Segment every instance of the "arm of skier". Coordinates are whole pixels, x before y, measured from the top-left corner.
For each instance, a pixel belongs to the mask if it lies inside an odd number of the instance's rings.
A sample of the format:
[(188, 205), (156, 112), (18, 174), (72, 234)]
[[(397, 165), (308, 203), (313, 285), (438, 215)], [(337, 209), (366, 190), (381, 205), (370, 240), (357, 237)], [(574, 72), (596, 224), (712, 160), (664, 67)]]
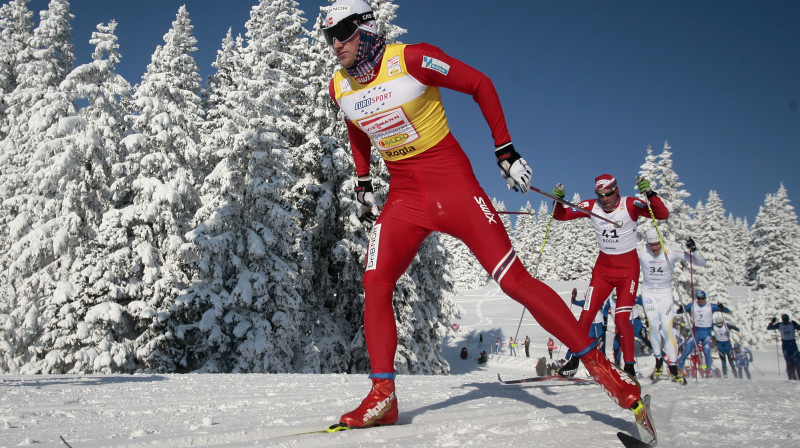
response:
[[(346, 125), (357, 176), (360, 178), (368, 178), (370, 174), (371, 142), (369, 136), (348, 119), (345, 118)], [(332, 80), (329, 84), (329, 94), (338, 108), (338, 105), (335, 98), (335, 92)]]
[(437, 47), (424, 43), (406, 45), (404, 52), (406, 63), (406, 68), (411, 75), (425, 85), (443, 87), (470, 95), (478, 105), (491, 131), (495, 147), (500, 147), (512, 141), (510, 136), (499, 96), (491, 79), (482, 72), (447, 54)]
[[(586, 218), (590, 215), (557, 202), (555, 202), (553, 213), (553, 219), (560, 221), (566, 221), (581, 218)], [(580, 207), (588, 210), (592, 210), (594, 203), (594, 199), (584, 201), (579, 204)]]
[(711, 304), (712, 311), (715, 312), (721, 312), (729, 314), (731, 314), (731, 310), (722, 304), (720, 303), (716, 303), (718, 304)]

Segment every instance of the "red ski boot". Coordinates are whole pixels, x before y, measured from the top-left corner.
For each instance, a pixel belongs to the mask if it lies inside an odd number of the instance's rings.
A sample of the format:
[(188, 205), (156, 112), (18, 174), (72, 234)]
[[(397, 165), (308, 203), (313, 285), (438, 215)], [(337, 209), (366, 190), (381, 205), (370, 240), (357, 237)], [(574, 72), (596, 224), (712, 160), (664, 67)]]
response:
[(619, 368), (613, 365), (600, 351), (595, 349), (580, 358), (586, 368), (594, 379), (604, 390), (609, 397), (622, 408), (627, 409), (631, 409), (637, 402), (641, 400), (641, 389), (637, 380)]
[(373, 426), (390, 425), (396, 422), (398, 418), (398, 406), (395, 391), (395, 384), (393, 379), (371, 378), (373, 385), (371, 390), (367, 396), (362, 402), (359, 407), (352, 411), (343, 415), (340, 419), (340, 424), (352, 428), (365, 428)]

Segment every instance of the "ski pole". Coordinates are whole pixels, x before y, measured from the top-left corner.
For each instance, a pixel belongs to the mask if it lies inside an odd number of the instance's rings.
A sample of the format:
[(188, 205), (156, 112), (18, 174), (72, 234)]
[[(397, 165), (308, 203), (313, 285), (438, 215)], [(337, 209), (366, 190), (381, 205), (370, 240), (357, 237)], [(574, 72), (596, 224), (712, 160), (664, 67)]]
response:
[(778, 369), (777, 370), (780, 375), (780, 355), (778, 343), (778, 333), (777, 328), (775, 331), (774, 329), (776, 348), (776, 360)]
[(617, 228), (621, 228), (623, 224), (622, 221), (614, 221), (570, 202), (543, 191), (535, 187), (531, 186), (529, 189), (553, 200), (569, 207), (580, 211), (586, 214), (609, 223), (613, 225)]
[(533, 216), (533, 213), (527, 212), (520, 212), (508, 211), (504, 211), (496, 210), (496, 213), (500, 214), (515, 215), (529, 215)]
[[(643, 193), (644, 200), (647, 206), (663, 252), (673, 282), (676, 282), (673, 267), (662, 236), (649, 200), (646, 193)], [(694, 355), (699, 357), (697, 350), (698, 341), (695, 332), (693, 317), (688, 316), (688, 311), (684, 305), (680, 294), (677, 294), (681, 308), (684, 310), (684, 323), (686, 324), (691, 323), (692, 332), (692, 336), (694, 340)], [(692, 303), (694, 303), (693, 282), (693, 276), (692, 279), (691, 285), (692, 291)], [(691, 269), (693, 256), (690, 251), (690, 273)], [(637, 184), (642, 178), (637, 176), (636, 180)], [(695, 368), (695, 380), (699, 379)], [(680, 291), (680, 288), (676, 288), (676, 291)]]
[[(535, 270), (533, 276), (535, 279), (538, 275), (538, 272), (541, 261), (542, 256), (548, 236), (549, 232), (553, 219), (553, 214), (552, 212), (549, 218), (544, 237), (542, 245), (539, 253)], [(517, 339), (526, 308), (523, 305), (523, 309), (515, 336), (515, 340)], [(553, 203), (553, 213), (554, 211), (555, 203)]]

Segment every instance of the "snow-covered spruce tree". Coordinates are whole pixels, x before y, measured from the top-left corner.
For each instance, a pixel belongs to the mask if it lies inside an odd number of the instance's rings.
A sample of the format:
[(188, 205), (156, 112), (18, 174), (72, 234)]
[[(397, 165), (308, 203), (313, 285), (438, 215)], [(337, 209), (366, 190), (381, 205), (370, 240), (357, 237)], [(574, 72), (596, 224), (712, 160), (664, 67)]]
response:
[(454, 277), (454, 290), (458, 293), (485, 286), (489, 278), (486, 270), (482, 267), (473, 254), (465, 244), (459, 240), (449, 235), (441, 235), (441, 241), (447, 249), (449, 256), (447, 260), (447, 265)]
[(60, 259), (59, 264), (69, 268), (68, 279), (62, 277), (46, 312), (51, 318), (47, 323), (37, 351), (38, 357), (26, 366), (26, 372), (71, 373), (129, 371), (135, 368), (130, 340), (138, 335), (133, 319), (128, 316), (124, 307), (112, 300), (125, 295), (117, 286), (117, 281), (107, 269), (109, 255), (97, 238), (104, 212), (112, 208), (109, 186), (112, 178), (112, 164), (122, 160), (116, 146), (126, 132), (123, 117), (131, 92), (130, 84), (113, 70), (120, 58), (115, 30), (116, 22), (107, 24), (99, 24), (90, 41), (95, 47), (91, 62), (75, 68), (59, 87), (69, 101), (87, 104), (74, 116), (63, 119), (60, 127), (70, 132), (63, 137), (53, 139), (52, 143), (63, 150), (49, 166), (43, 177), (52, 185), (50, 194), (57, 202), (49, 208), (53, 214), (51, 222), (62, 229), (59, 238), (63, 240), (55, 254)]
[(114, 278), (115, 293), (96, 299), (120, 306), (136, 331), (131, 347), (135, 354), (137, 365), (145, 368), (171, 370), (177, 354), (160, 352), (159, 343), (169, 335), (165, 324), (171, 317), (174, 301), (189, 282), (181, 267), (187, 255), (185, 235), (190, 228), (191, 219), (200, 204), (197, 190), (200, 140), (199, 130), (204, 114), (201, 105), (201, 90), (197, 65), (192, 55), (196, 42), (186, 8), (182, 6), (164, 38), (164, 45), (157, 47), (140, 84), (135, 87), (130, 115), (125, 118), (132, 130), (120, 143), (119, 162), (112, 167), (114, 181), (111, 186), (114, 207), (104, 215), (98, 239), (98, 252), (106, 254), (107, 263), (97, 267), (97, 275)]
[(751, 232), (750, 248), (746, 265), (749, 285), (755, 290), (749, 295), (743, 308), (751, 313), (750, 319), (743, 323), (746, 338), (756, 344), (771, 342), (775, 336), (766, 330), (769, 320), (786, 312), (795, 320), (800, 314), (800, 300), (797, 294), (800, 289), (800, 228), (794, 208), (791, 204), (785, 188), (782, 184), (776, 194), (768, 194), (757, 216)]
[(58, 87), (73, 61), (69, 20), (73, 18), (65, 1), (53, 0), (48, 10), (42, 12), (40, 22), (22, 50), (17, 69), (17, 84), (15, 89), (3, 97), (6, 104), (6, 136), (0, 144), (2, 207), (0, 222), (3, 230), (0, 263), (0, 320), (3, 324), (2, 368), (13, 372), (42, 354), (40, 350), (28, 346), (40, 347), (43, 329), (52, 317), (48, 308), (59, 283), (65, 280), (73, 256), (72, 248), (81, 244), (70, 238), (82, 233), (84, 224), (78, 212), (81, 192), (60, 183), (71, 174), (74, 153), (70, 138), (80, 126), (80, 120), (73, 117), (76, 111), (75, 104)]
[(58, 87), (72, 67), (73, 60), (70, 21), (73, 17), (65, 0), (52, 0), (48, 10), (42, 11), (39, 24), (31, 31), (30, 12), (27, 7), (27, 1), (13, 2), (3, 6), (4, 20), (9, 27), (3, 30), (3, 46), (7, 54), (7, 62), (16, 64), (8, 71), (4, 89), (10, 90), (2, 96), (2, 117), (0, 135), (4, 138), (0, 143), (0, 252), (5, 252), (10, 243), (18, 240), (10, 229), (29, 226), (25, 221), (25, 196), (33, 187), (29, 174), (32, 154), (39, 143), (49, 138), (47, 133), (60, 118), (72, 112), (63, 108), (58, 92)]
[[(519, 211), (524, 214), (517, 215), (511, 240), (518, 256), (525, 267), (534, 275), (536, 266), (539, 260), (539, 255), (542, 241), (536, 236), (537, 228), (537, 219), (536, 212), (528, 201)], [(548, 215), (543, 219), (549, 219)]]
[(730, 229), (732, 234), (730, 251), (728, 251), (732, 268), (734, 272), (734, 285), (741, 285), (745, 283), (746, 279), (746, 265), (750, 239), (750, 229), (746, 218), (735, 218), (730, 213), (727, 219), (727, 225)]
[[(675, 242), (682, 245), (691, 234), (690, 230), (693, 210), (684, 201), (691, 195), (682, 189), (683, 183), (679, 181), (679, 176), (673, 169), (672, 152), (669, 143), (665, 142), (661, 153), (655, 158), (652, 153), (652, 148), (648, 147), (645, 161), (640, 168), (639, 176), (649, 179), (653, 190), (657, 191), (670, 213), (669, 219), (658, 222), (658, 229), (666, 242)], [(684, 300), (688, 300), (689, 296), (691, 277), (688, 264), (677, 262), (674, 271), (680, 290), (675, 293), (680, 294)], [(652, 220), (640, 219), (638, 223), (638, 232), (642, 241), (646, 231), (653, 226)], [(635, 189), (630, 195), (641, 197)], [(703, 245), (702, 241), (697, 241), (699, 245)]]
[(728, 287), (736, 283), (736, 276), (731, 258), (733, 236), (725, 218), (725, 210), (718, 194), (712, 189), (705, 205), (698, 203), (695, 209), (693, 235), (698, 241), (702, 241), (702, 246), (698, 246), (702, 255), (709, 263), (706, 267), (699, 268), (694, 270), (695, 290), (700, 289), (704, 290), (712, 303), (722, 303), (730, 306)]
[[(534, 231), (532, 233), (537, 246), (536, 264), (530, 264), (530, 269), (536, 273), (536, 278), (541, 280), (554, 278), (555, 274), (556, 258), (555, 253), (556, 249), (553, 245), (551, 239), (554, 231), (560, 225), (552, 217), (552, 211), (546, 202), (541, 201), (538, 213), (538, 217)], [(544, 245), (544, 250), (540, 258), (537, 252), (542, 250), (542, 245)]]
[[(553, 232), (552, 244), (557, 248), (556, 262), (552, 274), (553, 278), (561, 281), (582, 280), (589, 280), (598, 252), (597, 244), (593, 229), (588, 218), (583, 218), (574, 220), (558, 222), (558, 231)], [(574, 193), (572, 202), (586, 208), (589, 203), (581, 203), (580, 194)]]
[[(210, 142), (221, 142), (220, 147), (208, 148), (220, 160), (202, 188), (203, 206), (195, 216), (195, 228), (188, 234), (196, 259), (189, 264), (193, 285), (183, 292), (172, 315), (170, 350), (184, 354), (177, 364), (178, 371), (243, 372), (293, 372), (295, 360), (301, 361), (299, 324), (305, 317), (302, 311), (303, 289), (299, 260), (304, 256), (301, 248), (300, 213), (292, 202), (290, 192), (298, 180), (291, 171), (293, 161), (287, 147), (299, 130), (286, 101), (296, 75), (297, 56), (286, 53), (292, 39), (276, 28), (279, 22), (290, 29), (283, 20), (300, 24), (295, 2), (262, 1), (251, 9), (246, 31), (245, 45), (232, 45), (217, 56), (219, 78), (230, 77), (229, 81), (219, 86), (216, 93), (222, 100), (226, 124), (211, 124), (220, 134)], [(302, 27), (288, 31), (294, 36), (302, 31)], [(226, 73), (237, 68), (240, 73)]]
[(0, 104), (0, 139), (5, 138), (7, 130), (5, 115), (6, 107), (5, 96), (14, 91), (18, 84), (18, 68), (24, 64), (26, 58), (31, 57), (30, 52), (26, 51), (31, 38), (34, 25), (32, 19), (33, 13), (27, 6), (30, 0), (12, 0), (0, 7), (0, 98), (4, 99)]

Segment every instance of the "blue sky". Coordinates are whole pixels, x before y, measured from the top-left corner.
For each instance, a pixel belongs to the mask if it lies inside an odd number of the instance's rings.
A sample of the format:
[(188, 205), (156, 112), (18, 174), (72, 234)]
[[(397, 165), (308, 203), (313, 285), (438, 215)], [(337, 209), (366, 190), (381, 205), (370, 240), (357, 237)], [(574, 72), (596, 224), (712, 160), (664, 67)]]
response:
[[(565, 184), (569, 196), (577, 190), (584, 198), (592, 194), (594, 176), (607, 172), (618, 177), (624, 195), (635, 194), (634, 179), (650, 145), (658, 155), (667, 140), (672, 147), (674, 167), (690, 196), (688, 205), (706, 201), (710, 190), (717, 190), (728, 212), (753, 222), (766, 194), (776, 192), (783, 181), (795, 206), (800, 196), (800, 25), (800, 3), (795, 0), (671, 2), (641, 1), (501, 1), (395, 0), (399, 7), (395, 24), (409, 30), (401, 39), (404, 43), (429, 42), (490, 75), (498, 89), (516, 148), (534, 169), (533, 184), (548, 192), (557, 181)], [(211, 73), (211, 65), (228, 27), (241, 34), (255, 0), (224, 2), (218, 0), (140, 1), (72, 0), (73, 32), (79, 64), (89, 60), (91, 51), (88, 41), (97, 23), (116, 18), (123, 60), (117, 70), (133, 84), (138, 83), (156, 46), (161, 44), (180, 6), (186, 3), (199, 43), (195, 56), (205, 78)], [(537, 208), (542, 198), (532, 192), (525, 196), (507, 191), (494, 162), (489, 131), (472, 99), (462, 94), (445, 92), (444, 99), (452, 130), (469, 155), (484, 189), (514, 211), (529, 201)], [(326, 0), (299, 1), (310, 22)], [(33, 0), (28, 6), (35, 11), (46, 9), (47, 0)]]

